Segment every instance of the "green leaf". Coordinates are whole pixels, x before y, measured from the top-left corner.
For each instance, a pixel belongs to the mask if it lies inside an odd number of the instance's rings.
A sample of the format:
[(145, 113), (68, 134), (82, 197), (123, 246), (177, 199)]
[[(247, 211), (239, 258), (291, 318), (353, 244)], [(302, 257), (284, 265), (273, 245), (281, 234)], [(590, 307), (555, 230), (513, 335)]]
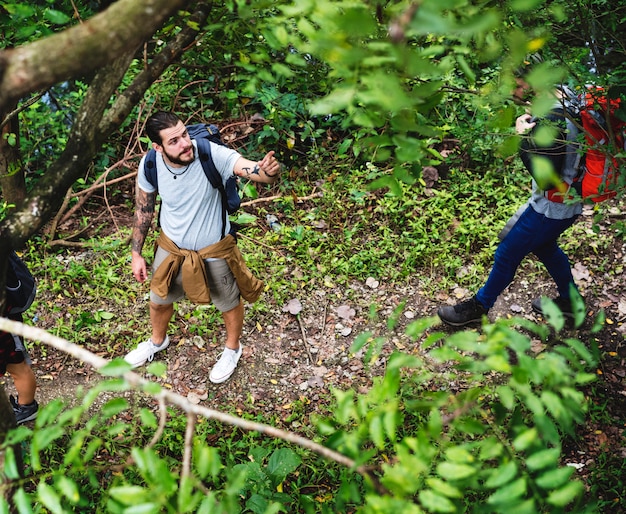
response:
[(485, 461), (497, 458), (502, 454), (504, 447), (497, 437), (493, 436), (489, 436), (483, 440), (479, 443), (480, 447), (480, 451), (479, 456), (480, 460)]
[(256, 187), (253, 183), (249, 182), (248, 182), (246, 183), (245, 183), (242, 189), (242, 193), (244, 197), (254, 199), (258, 198), (258, 191)]
[(455, 505), (447, 498), (430, 489), (426, 489), (419, 492), (419, 499), (423, 506), (431, 512), (440, 512), (444, 513), (457, 512)]
[(389, 410), (383, 414), (383, 423), (386, 435), (389, 441), (395, 441), (396, 437), (396, 433), (400, 416), (398, 410), (397, 405), (394, 404)]
[(444, 496), (451, 498), (460, 498), (463, 496), (463, 492), (458, 488), (453, 486), (447, 482), (438, 478), (430, 477), (426, 480), (427, 485), (437, 493)]
[(486, 500), (489, 505), (505, 505), (513, 502), (525, 494), (526, 494), (527, 485), (525, 477), (520, 477), (519, 479), (499, 489)]
[(154, 413), (150, 410), (146, 408), (142, 408), (139, 413), (140, 417), (141, 425), (147, 428), (156, 428), (158, 423), (157, 424), (157, 419)]
[(582, 483), (578, 481), (573, 482), (569, 482), (557, 491), (553, 491), (547, 498), (547, 502), (558, 507), (564, 507), (570, 503), (585, 490)]
[(10, 430), (7, 435), (2, 444), (7, 447), (15, 444), (20, 443), (29, 439), (32, 433), (31, 429), (23, 425), (19, 425), (18, 427)]
[(63, 25), (68, 24), (72, 19), (64, 13), (60, 11), (53, 9), (46, 9), (44, 12), (44, 17), (49, 21), (54, 24), (59, 25)]
[(366, 344), (372, 340), (372, 332), (362, 332), (357, 335), (354, 340), (350, 348), (350, 353), (354, 354), (363, 348)]
[(218, 476), (222, 468), (224, 467), (222, 463), (217, 449), (207, 446), (202, 443), (197, 445), (194, 449), (194, 462), (199, 478), (203, 479), (203, 480), (210, 476), (214, 479)]
[(606, 319), (606, 315), (603, 309), (600, 309), (597, 315), (594, 319), (593, 325), (591, 329), (592, 334), (593, 333), (597, 333), (602, 330), (605, 324)]
[(539, 437), (535, 428), (523, 430), (521, 434), (516, 437), (513, 442), (513, 447), (518, 451), (524, 451), (537, 441)]
[(508, 410), (512, 410), (515, 406), (516, 401), (515, 399), (515, 395), (513, 391), (510, 387), (506, 386), (498, 386), (496, 390), (496, 394), (497, 394), (503, 406)]
[(490, 489), (495, 489), (499, 488), (513, 480), (517, 476), (518, 472), (517, 462), (513, 461), (509, 461), (509, 462), (497, 468), (490, 470), (490, 475), (484, 486)]
[(405, 332), (408, 336), (412, 338), (417, 339), (423, 335), (423, 333), (439, 323), (439, 319), (438, 316), (429, 316), (431, 317), (426, 317), (413, 321), (406, 326)]
[(119, 397), (118, 398), (114, 398), (106, 402), (102, 407), (101, 412), (104, 417), (112, 417), (127, 409), (129, 405), (127, 399)]
[(19, 514), (32, 514), (33, 511), (31, 507), (32, 504), (30, 495), (25, 492), (23, 488), (20, 487), (14, 494), (12, 499), (14, 503), (18, 510)]
[(532, 11), (537, 7), (544, 3), (545, 0), (512, 0), (510, 5), (513, 10), (518, 11)]
[(526, 466), (532, 471), (536, 471), (551, 466), (557, 465), (560, 457), (560, 450), (556, 448), (550, 448), (536, 452), (528, 457), (526, 460)]
[(18, 18), (28, 18), (36, 14), (36, 10), (32, 7), (24, 3), (3, 3), (2, 7), (8, 11), (13, 17)]
[(437, 465), (437, 472), (439, 476), (447, 480), (461, 480), (469, 477), (477, 473), (477, 471), (474, 467), (467, 465), (448, 462), (442, 462)]
[(146, 369), (147, 372), (156, 377), (165, 377), (167, 370), (167, 366), (165, 362), (161, 361), (153, 361)]
[(550, 391), (543, 391), (541, 394), (541, 399), (547, 410), (556, 420), (561, 420), (564, 408), (562, 400), (554, 392)]
[(59, 495), (53, 487), (48, 484), (44, 482), (40, 482), (37, 487), (37, 496), (40, 502), (44, 504), (52, 513), (57, 514), (63, 514), (65, 511), (62, 506)]
[(236, 224), (243, 225), (250, 225), (256, 222), (258, 218), (257, 216), (248, 213), (244, 211), (239, 213), (238, 214), (234, 220)]
[(109, 362), (99, 369), (99, 373), (105, 376), (120, 376), (127, 372), (131, 370), (131, 365), (122, 358), (116, 358)]
[(58, 489), (68, 500), (74, 504), (78, 503), (80, 499), (80, 495), (78, 487), (75, 481), (63, 475), (58, 477), (56, 481), (56, 485)]
[(20, 478), (20, 475), (14, 450), (14, 446), (10, 446), (6, 448), (4, 458), (4, 473), (7, 479), (12, 480), (16, 480)]
[(566, 466), (559, 468), (550, 470), (537, 477), (536, 482), (540, 487), (546, 490), (559, 487), (569, 480), (569, 479), (575, 471), (573, 467)]
[(387, 368), (390, 372), (392, 370), (409, 369), (417, 369), (423, 366), (423, 361), (416, 356), (398, 352), (394, 352), (388, 359)]
[(274, 480), (275, 484), (281, 483), (287, 476), (298, 468), (303, 460), (292, 450), (287, 448), (282, 448), (273, 452), (268, 462), (267, 468), (269, 473)]
[(203, 496), (200, 492), (195, 490), (196, 477), (186, 476), (181, 479), (179, 490), (177, 497), (177, 512), (179, 513), (196, 512), (196, 509)]
[(351, 87), (347, 88), (339, 88), (335, 89), (325, 97), (320, 100), (315, 101), (310, 108), (311, 113), (315, 115), (326, 115), (338, 112), (348, 108), (355, 100), (355, 96), (356, 90)]
[(380, 416), (376, 415), (370, 420), (369, 427), (369, 431), (372, 442), (376, 445), (376, 447), (380, 450), (384, 449), (385, 445), (385, 441), (384, 430), (383, 422)]
[(124, 505), (135, 505), (149, 498), (153, 494), (148, 490), (140, 486), (128, 485), (123, 485), (125, 486), (113, 487), (109, 490), (110, 496)]
[(466, 448), (457, 446), (453, 446), (446, 450), (445, 455), (446, 459), (452, 462), (464, 464), (470, 464), (475, 462), (475, 458)]

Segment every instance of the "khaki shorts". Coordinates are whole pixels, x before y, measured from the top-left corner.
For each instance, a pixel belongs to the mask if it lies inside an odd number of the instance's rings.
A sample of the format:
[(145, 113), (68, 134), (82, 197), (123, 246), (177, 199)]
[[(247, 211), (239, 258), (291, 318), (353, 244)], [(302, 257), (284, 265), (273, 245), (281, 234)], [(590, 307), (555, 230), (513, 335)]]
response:
[[(206, 268), (211, 301), (220, 312), (227, 312), (238, 306), (240, 302), (240, 292), (235, 279), (229, 267), (224, 259), (205, 260)], [(167, 297), (163, 299), (151, 291), (150, 294), (150, 301), (158, 305), (169, 305), (181, 300), (186, 296), (182, 285), (182, 268), (172, 283)], [(158, 247), (155, 256), (153, 266), (153, 273), (169, 253), (160, 247)]]

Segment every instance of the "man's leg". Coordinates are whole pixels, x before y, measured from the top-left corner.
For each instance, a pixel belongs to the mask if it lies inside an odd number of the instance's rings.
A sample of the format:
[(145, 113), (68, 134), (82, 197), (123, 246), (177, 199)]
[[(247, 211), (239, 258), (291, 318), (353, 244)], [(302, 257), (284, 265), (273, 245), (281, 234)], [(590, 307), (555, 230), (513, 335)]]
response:
[(476, 295), (476, 299), (486, 310), (491, 309), (498, 297), (508, 286), (513, 280), (520, 263), (531, 251), (537, 238), (541, 236), (541, 221), (543, 217), (535, 212), (532, 207), (528, 207), (520, 217), (496, 250), (492, 269), (486, 282), (479, 290)]
[(162, 305), (158, 304), (150, 300), (150, 317), (152, 328), (152, 336), (146, 341), (141, 342), (137, 347), (126, 355), (125, 360), (134, 368), (142, 365), (153, 360), (154, 354), (167, 348), (169, 344), (169, 339), (167, 336), (167, 331), (168, 325), (173, 313), (173, 304), (170, 303)]
[(557, 240), (560, 235), (575, 222), (576, 217), (564, 220), (550, 220), (550, 225), (552, 225), (553, 239), (548, 241), (543, 245), (539, 246), (532, 251), (544, 265), (556, 284), (559, 296), (563, 298), (570, 298), (570, 285), (575, 285), (572, 274), (570, 261), (567, 256), (559, 246)]
[(244, 319), (244, 305), (241, 300), (236, 307), (228, 311), (222, 313), (225, 325), (226, 335), (226, 341), (225, 346), (233, 350), (238, 350), (240, 345), (239, 341), (242, 332)]
[(493, 265), (487, 281), (472, 298), (454, 305), (441, 306), (437, 312), (441, 320), (449, 325), (458, 327), (477, 322), (481, 320), (493, 306), (497, 298), (511, 282), (521, 261), (529, 252), (537, 235), (538, 227), (543, 217), (539, 215), (529, 206), (518, 218), (496, 250)]
[(37, 385), (35, 376), (30, 366), (25, 361), (18, 363), (7, 363), (6, 368), (12, 379), (18, 396), (19, 405), (28, 405), (34, 402)]
[(214, 305), (222, 314), (224, 321), (226, 332), (225, 348), (220, 358), (211, 371), (209, 378), (212, 383), (221, 383), (229, 379), (235, 370), (243, 352), (243, 348), (239, 341), (242, 333), (244, 318), (244, 305), (241, 299), (239, 289), (233, 275), (225, 261), (221, 260), (208, 261), (207, 273), (211, 295)]
[(161, 305), (155, 303), (151, 300), (150, 305), (150, 317), (152, 328), (152, 332), (151, 341), (157, 346), (163, 342), (167, 334), (167, 329), (173, 314), (173, 304)]

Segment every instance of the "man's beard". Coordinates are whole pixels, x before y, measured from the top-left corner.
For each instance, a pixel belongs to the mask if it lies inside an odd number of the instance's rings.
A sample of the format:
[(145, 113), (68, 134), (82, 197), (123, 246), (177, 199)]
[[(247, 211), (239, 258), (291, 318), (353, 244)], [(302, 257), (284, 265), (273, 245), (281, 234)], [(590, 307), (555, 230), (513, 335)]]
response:
[(195, 155), (193, 150), (193, 146), (191, 146), (191, 157), (188, 159), (180, 159), (180, 155), (186, 154), (188, 152), (183, 152), (177, 157), (173, 156), (169, 154), (164, 151), (164, 155), (170, 163), (181, 166), (185, 166), (191, 164), (195, 158)]

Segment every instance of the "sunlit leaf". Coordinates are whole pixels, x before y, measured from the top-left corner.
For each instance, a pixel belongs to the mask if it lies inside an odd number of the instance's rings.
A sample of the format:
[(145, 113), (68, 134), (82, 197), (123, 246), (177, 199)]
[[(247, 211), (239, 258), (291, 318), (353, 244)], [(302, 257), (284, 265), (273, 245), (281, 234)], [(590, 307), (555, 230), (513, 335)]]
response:
[(430, 489), (425, 489), (419, 492), (419, 499), (422, 504), (429, 512), (442, 513), (450, 513), (457, 512), (455, 505), (446, 497)]
[(109, 362), (97, 370), (103, 375), (108, 376), (120, 376), (132, 369), (131, 365), (122, 358), (116, 358)]
[(564, 507), (573, 501), (584, 492), (584, 485), (579, 481), (572, 481), (574, 482), (569, 482), (559, 489), (550, 493), (547, 498), (547, 502), (558, 507)]

